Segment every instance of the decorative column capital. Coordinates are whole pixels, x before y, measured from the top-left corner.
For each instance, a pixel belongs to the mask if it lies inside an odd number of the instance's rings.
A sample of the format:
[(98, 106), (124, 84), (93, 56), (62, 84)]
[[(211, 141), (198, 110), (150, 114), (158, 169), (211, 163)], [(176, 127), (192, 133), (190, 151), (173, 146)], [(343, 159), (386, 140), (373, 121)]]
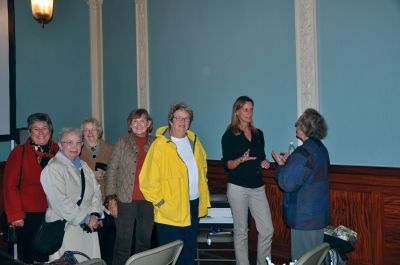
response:
[(103, 0), (87, 0), (87, 3), (90, 9), (98, 9), (102, 6), (103, 2)]

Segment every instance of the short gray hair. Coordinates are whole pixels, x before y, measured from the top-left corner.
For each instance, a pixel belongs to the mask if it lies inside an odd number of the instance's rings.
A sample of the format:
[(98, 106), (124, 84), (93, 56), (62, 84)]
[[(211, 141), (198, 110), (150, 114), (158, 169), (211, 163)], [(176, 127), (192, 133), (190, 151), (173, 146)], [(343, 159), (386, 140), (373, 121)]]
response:
[(295, 126), (300, 128), (305, 134), (307, 137), (314, 138), (320, 140), (324, 139), (327, 135), (328, 127), (323, 116), (316, 110), (311, 108), (307, 108), (304, 112), (298, 119), (295, 125)]
[(190, 122), (190, 124), (193, 120), (193, 111), (186, 103), (182, 103), (182, 102), (180, 103), (176, 103), (171, 105), (170, 108), (168, 115), (168, 121), (171, 122), (173, 121), (175, 112), (179, 110), (182, 110), (187, 112), (189, 116)]
[(101, 122), (96, 119), (96, 118), (91, 117), (83, 120), (80, 127), (83, 132), (83, 126), (88, 123), (92, 123), (96, 127), (98, 134), (98, 138), (101, 139), (103, 135), (103, 128)]
[(50, 133), (54, 132), (53, 131), (53, 125), (49, 115), (45, 113), (35, 113), (33, 114), (32, 114), (27, 118), (28, 130), (31, 131), (32, 125), (36, 122), (43, 122), (47, 123)]
[(81, 140), (82, 138), (82, 131), (78, 128), (62, 128), (58, 135), (58, 143), (61, 143), (63, 139), (65, 139), (66, 136), (72, 134), (76, 134)]

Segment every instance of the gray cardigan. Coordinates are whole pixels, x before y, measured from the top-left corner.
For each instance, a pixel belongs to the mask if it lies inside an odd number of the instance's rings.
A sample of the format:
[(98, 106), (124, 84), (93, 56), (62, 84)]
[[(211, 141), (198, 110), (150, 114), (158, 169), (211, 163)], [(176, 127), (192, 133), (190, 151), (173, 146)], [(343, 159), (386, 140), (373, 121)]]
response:
[[(128, 203), (132, 201), (132, 195), (134, 187), (134, 181), (136, 170), (138, 151), (138, 147), (135, 141), (135, 135), (131, 133), (130, 134), (119, 137), (114, 145), (108, 162), (107, 175), (105, 182), (105, 193), (107, 200), (115, 198), (124, 203)], [(149, 135), (148, 140), (144, 147), (147, 154), (147, 152), (154, 137)]]

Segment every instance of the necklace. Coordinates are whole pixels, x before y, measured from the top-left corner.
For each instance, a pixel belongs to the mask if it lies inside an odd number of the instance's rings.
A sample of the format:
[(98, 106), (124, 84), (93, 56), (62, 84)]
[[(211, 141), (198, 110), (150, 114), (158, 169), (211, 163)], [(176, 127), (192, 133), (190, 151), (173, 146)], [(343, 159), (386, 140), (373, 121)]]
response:
[[(87, 149), (94, 160), (95, 159), (96, 159), (97, 156), (99, 151), (100, 151), (100, 145), (98, 142), (95, 146), (89, 146), (91, 145), (87, 144)], [(97, 148), (98, 146), (99, 148)]]

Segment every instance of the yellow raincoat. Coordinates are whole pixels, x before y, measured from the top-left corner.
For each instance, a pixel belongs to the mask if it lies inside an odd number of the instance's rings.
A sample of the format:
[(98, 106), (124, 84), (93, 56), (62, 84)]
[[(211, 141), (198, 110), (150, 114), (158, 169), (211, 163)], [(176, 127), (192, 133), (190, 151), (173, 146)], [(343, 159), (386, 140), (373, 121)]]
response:
[[(191, 225), (190, 216), (190, 208), (188, 174), (188, 170), (185, 164), (178, 154), (175, 143), (170, 139), (168, 125), (158, 129), (156, 133), (156, 138), (150, 147), (147, 154), (139, 176), (140, 189), (146, 200), (151, 202), (155, 205), (164, 199), (164, 203), (160, 207), (154, 206), (154, 220), (158, 223), (182, 227)], [(197, 137), (193, 132), (188, 130), (187, 135), (191, 143), (198, 170), (199, 208), (198, 217), (206, 216), (210, 202), (207, 175), (207, 163), (205, 150)]]

